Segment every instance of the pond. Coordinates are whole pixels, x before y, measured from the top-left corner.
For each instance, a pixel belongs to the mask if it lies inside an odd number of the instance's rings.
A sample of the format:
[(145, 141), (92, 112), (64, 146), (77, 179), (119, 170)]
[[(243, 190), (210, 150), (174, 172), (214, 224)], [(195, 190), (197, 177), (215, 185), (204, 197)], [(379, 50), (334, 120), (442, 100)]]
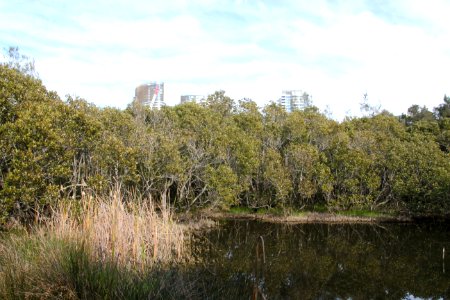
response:
[(193, 238), (192, 247), (197, 263), (194, 271), (197, 277), (195, 281), (195, 289), (202, 298), (218, 299), (450, 299), (450, 239), (448, 223), (390, 224), (312, 224), (290, 225), (274, 224), (251, 221), (226, 221), (216, 228)]

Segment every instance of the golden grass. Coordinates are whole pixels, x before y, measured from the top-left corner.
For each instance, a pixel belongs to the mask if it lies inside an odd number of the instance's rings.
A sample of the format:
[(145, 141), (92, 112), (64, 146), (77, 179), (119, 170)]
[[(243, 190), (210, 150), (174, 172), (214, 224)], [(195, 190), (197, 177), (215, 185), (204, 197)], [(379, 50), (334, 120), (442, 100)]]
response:
[(0, 239), (0, 299), (44, 299), (59, 298), (70, 299), (88, 298), (93, 295), (103, 295), (109, 298), (128, 293), (130, 298), (151, 294), (152, 289), (158, 289), (158, 284), (148, 285), (153, 280), (166, 280), (158, 278), (144, 279), (165, 266), (169, 267), (188, 260), (188, 233), (185, 227), (173, 221), (172, 214), (168, 206), (156, 207), (153, 201), (140, 199), (128, 199), (124, 201), (119, 189), (115, 189), (106, 197), (95, 197), (87, 196), (77, 202), (66, 202), (55, 209), (53, 216), (42, 225), (38, 225), (30, 232), (24, 231), (18, 234), (10, 234)]
[(149, 200), (135, 199), (131, 201), (124, 202), (119, 189), (115, 189), (107, 198), (94, 198), (86, 195), (77, 206), (70, 202), (66, 205), (61, 205), (56, 212), (52, 220), (44, 230), (64, 239), (76, 240), (87, 246), (94, 259), (98, 261), (112, 261), (122, 266), (142, 268), (151, 266), (155, 263), (165, 263), (178, 262), (186, 259), (186, 231), (183, 226), (174, 222), (169, 208), (164, 206), (160, 207), (158, 213), (153, 201)]

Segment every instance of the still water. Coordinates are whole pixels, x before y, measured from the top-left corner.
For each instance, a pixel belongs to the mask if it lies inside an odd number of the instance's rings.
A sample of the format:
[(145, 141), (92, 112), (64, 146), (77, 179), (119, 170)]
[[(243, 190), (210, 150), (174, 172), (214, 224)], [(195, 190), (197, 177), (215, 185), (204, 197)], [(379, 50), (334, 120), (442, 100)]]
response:
[(226, 221), (214, 229), (196, 236), (191, 245), (197, 262), (194, 273), (198, 276), (195, 282), (195, 289), (202, 298), (217, 299), (450, 299), (450, 223), (441, 223), (356, 225), (340, 224), (312, 224), (290, 225), (272, 224), (253, 221)]

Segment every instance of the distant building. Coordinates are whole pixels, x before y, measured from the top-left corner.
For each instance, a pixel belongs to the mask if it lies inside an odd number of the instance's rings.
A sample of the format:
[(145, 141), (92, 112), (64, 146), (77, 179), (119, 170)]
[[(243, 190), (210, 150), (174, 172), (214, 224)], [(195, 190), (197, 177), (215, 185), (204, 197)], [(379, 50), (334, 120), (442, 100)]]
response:
[(181, 95), (180, 102), (182, 104), (186, 102), (203, 103), (206, 101), (206, 97), (203, 95)]
[(152, 109), (159, 109), (163, 106), (165, 106), (164, 97), (164, 83), (151, 82), (149, 83), (143, 84), (139, 86), (135, 89), (135, 95), (134, 100), (141, 104), (149, 107)]
[(284, 90), (280, 99), (279, 97), (278, 104), (280, 105), (288, 112), (293, 112), (291, 111), (303, 109), (311, 105), (311, 96), (308, 94), (300, 90)]

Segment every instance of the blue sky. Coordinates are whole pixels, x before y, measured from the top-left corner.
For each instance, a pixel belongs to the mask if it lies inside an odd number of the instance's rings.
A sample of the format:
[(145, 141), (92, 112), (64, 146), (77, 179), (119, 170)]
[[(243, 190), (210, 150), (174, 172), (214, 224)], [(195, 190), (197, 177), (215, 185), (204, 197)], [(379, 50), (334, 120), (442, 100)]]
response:
[(431, 108), (441, 103), (444, 95), (450, 93), (450, 82), (448, 74), (450, 67), (450, 1), (425, 0), (369, 0), (365, 1), (323, 0), (308, 1), (230, 0), (184, 0), (144, 1), (112, 0), (106, 1), (0, 0), (0, 47), (18, 46), (22, 53), (34, 58), (41, 78), (48, 88), (57, 91), (62, 98), (67, 94), (79, 96), (100, 106), (111, 106), (123, 108), (133, 99), (135, 86), (148, 81), (165, 81), (165, 101), (170, 105), (178, 104), (181, 94), (208, 94), (221, 89), (236, 100), (244, 97), (251, 98), (262, 106), (279, 97), (283, 89), (301, 89), (312, 95), (313, 103), (324, 111), (327, 107), (336, 119), (359, 114), (359, 104), (366, 92), (370, 102), (397, 114), (404, 113), (411, 104), (425, 105)]

